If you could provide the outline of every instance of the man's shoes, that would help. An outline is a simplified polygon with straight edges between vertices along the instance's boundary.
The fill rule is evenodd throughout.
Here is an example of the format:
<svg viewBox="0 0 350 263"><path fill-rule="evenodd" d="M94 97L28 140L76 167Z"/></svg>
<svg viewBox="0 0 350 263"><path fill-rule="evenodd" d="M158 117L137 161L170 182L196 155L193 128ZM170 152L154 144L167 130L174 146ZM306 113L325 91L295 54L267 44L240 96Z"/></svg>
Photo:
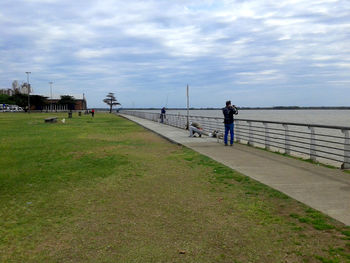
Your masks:
<svg viewBox="0 0 350 263"><path fill-rule="evenodd" d="M199 134L199 137L203 136L201 135L203 134Z"/></svg>
<svg viewBox="0 0 350 263"><path fill-rule="evenodd" d="M233 146L233 144L230 144L230 146Z"/></svg>
<svg viewBox="0 0 350 263"><path fill-rule="evenodd" d="M228 146L227 142L226 144L225 142L225 146Z"/></svg>

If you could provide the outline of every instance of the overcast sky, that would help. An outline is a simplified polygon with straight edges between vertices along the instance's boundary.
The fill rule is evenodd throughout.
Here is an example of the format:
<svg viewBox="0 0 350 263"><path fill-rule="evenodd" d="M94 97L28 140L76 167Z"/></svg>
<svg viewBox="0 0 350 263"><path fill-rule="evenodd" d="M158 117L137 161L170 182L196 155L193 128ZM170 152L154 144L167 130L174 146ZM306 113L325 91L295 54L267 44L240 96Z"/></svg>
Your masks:
<svg viewBox="0 0 350 263"><path fill-rule="evenodd" d="M148 107L182 107L186 105L186 83L190 85L191 107L221 107L228 98L240 106L275 106L279 105L322 106L350 105L350 0L344 0L184 0L122 1L114 0L0 0L0 88L10 88L13 80L26 81L25 71L31 71L30 81L36 94L49 94L49 81L53 81L54 94L86 94L89 107L104 107L102 100L108 92L114 92L123 106Z"/></svg>

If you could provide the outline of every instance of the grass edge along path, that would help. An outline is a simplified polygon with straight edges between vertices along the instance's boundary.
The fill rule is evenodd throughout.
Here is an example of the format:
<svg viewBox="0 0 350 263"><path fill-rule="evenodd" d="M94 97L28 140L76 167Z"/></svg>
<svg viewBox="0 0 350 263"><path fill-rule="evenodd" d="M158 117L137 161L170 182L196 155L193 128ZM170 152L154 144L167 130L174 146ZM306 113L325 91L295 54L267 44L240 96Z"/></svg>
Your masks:
<svg viewBox="0 0 350 263"><path fill-rule="evenodd" d="M0 159L0 262L7 262L316 262L350 262L350 228L304 205L209 158L184 147L173 144L131 122L116 116L107 114L97 114L93 120L90 116L75 117L64 124L43 124L44 114L0 114L0 151L8 153Z"/></svg>

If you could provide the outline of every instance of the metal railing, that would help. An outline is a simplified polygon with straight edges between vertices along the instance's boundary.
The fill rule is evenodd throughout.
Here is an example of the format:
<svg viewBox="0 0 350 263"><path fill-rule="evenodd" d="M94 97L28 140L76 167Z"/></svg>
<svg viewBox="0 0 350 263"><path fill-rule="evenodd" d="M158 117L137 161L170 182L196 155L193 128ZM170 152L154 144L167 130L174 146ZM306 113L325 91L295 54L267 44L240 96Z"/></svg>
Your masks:
<svg viewBox="0 0 350 263"><path fill-rule="evenodd" d="M262 147L268 150L276 151L287 154L322 163L331 164L335 166L340 166L345 169L350 168L350 127L323 125L308 124L285 122L268 121L245 119L240 119L236 118L234 122L235 139L237 142L244 143L258 147ZM205 133L212 133L216 130L221 136L224 132L223 118L216 117L196 116L190 115L188 121L200 123ZM166 114L164 120L164 124L186 129L187 121L187 116L178 114ZM156 113L137 111L125 111L120 112L123 114L130 115L160 123L160 114Z"/></svg>

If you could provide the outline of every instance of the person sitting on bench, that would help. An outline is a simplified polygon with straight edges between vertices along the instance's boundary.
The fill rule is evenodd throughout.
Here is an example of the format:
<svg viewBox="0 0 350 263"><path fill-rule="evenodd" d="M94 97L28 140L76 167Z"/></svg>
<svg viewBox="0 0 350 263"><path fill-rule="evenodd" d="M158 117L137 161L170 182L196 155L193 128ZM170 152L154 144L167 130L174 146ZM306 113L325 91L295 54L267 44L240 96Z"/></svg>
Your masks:
<svg viewBox="0 0 350 263"><path fill-rule="evenodd" d="M190 127L189 125L190 137L193 137L195 133L198 133L199 137L201 137L203 133L204 135L203 129L200 125L200 124L195 122L191 122Z"/></svg>

